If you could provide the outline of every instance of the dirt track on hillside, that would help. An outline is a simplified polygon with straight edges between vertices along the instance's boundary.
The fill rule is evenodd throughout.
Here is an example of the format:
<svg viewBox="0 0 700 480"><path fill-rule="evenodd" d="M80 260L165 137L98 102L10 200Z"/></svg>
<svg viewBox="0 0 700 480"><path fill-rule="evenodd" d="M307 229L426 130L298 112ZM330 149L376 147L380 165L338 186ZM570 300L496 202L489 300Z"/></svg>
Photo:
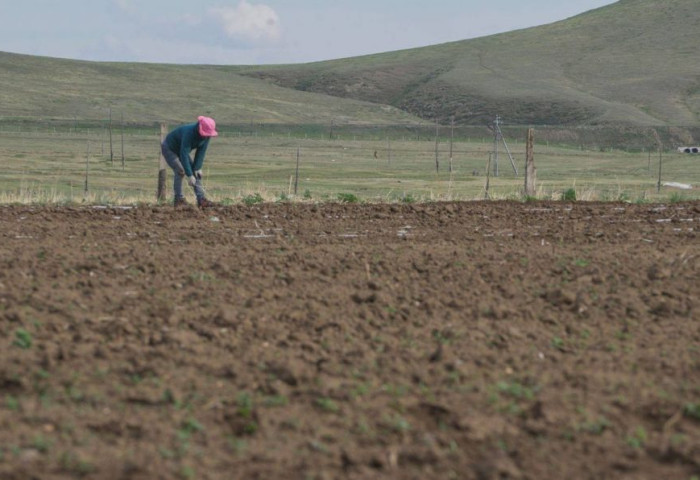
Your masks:
<svg viewBox="0 0 700 480"><path fill-rule="evenodd" d="M184 478L403 479L685 479L700 475L700 203L660 205L473 202L408 205L290 204L224 207L204 212L193 209L0 206L0 479L59 478L132 479Z"/></svg>

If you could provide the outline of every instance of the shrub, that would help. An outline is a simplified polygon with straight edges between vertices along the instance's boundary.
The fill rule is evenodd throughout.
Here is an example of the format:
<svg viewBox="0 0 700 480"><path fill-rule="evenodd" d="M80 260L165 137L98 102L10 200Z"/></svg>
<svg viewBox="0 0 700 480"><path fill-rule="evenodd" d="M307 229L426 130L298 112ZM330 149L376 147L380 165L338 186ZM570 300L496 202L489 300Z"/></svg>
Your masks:
<svg viewBox="0 0 700 480"><path fill-rule="evenodd" d="M23 349L28 349L32 347L33 342L31 334L27 331L23 329L18 329L15 333L15 339L13 345Z"/></svg>
<svg viewBox="0 0 700 480"><path fill-rule="evenodd" d="M700 421L700 402L697 403L687 403L684 407L684 415L690 418L693 418Z"/></svg>
<svg viewBox="0 0 700 480"><path fill-rule="evenodd" d="M248 195L242 198L244 199L242 200L244 204L249 206L263 202L263 198L262 197L259 193L255 193L255 194Z"/></svg>
<svg viewBox="0 0 700 480"><path fill-rule="evenodd" d="M345 203L358 203L359 201L358 197L356 195L349 193L339 193L337 197L340 202Z"/></svg>
<svg viewBox="0 0 700 480"><path fill-rule="evenodd" d="M670 195L669 199L670 203L678 203L682 202L686 199L685 198L682 193L677 192L675 192Z"/></svg>
<svg viewBox="0 0 700 480"><path fill-rule="evenodd" d="M326 397L316 399L316 405L323 410L334 413L338 412L340 409L338 405L331 399Z"/></svg>
<svg viewBox="0 0 700 480"><path fill-rule="evenodd" d="M576 196L576 192L574 188L570 188L566 190L565 190L562 195L562 200L568 202L574 202L577 200Z"/></svg>

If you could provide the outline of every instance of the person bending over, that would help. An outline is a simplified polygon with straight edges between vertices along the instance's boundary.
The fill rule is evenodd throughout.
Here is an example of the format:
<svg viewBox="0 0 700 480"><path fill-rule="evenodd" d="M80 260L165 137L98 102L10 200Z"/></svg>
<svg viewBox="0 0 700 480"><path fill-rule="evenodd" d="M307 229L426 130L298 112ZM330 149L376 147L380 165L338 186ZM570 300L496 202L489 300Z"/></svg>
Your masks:
<svg viewBox="0 0 700 480"><path fill-rule="evenodd" d="M196 123L181 125L170 132L165 138L161 146L161 151L167 163L174 171L174 206L179 207L187 204L182 191L182 184L184 177L193 189L196 197L197 205L201 208L213 207L214 203L207 199L202 184L202 169L210 139L218 135L215 122L211 117L199 116ZM191 156L193 150L197 150L193 160Z"/></svg>

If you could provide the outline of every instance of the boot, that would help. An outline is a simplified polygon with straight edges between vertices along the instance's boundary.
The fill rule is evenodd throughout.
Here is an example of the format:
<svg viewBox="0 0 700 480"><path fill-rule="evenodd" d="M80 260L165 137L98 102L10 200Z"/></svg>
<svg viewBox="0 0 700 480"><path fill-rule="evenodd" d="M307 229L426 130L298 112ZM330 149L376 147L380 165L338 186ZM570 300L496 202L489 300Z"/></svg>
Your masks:
<svg viewBox="0 0 700 480"><path fill-rule="evenodd" d="M204 197L197 199L197 203L198 207L203 209L206 208L210 208L218 206L219 205L211 201Z"/></svg>
<svg viewBox="0 0 700 480"><path fill-rule="evenodd" d="M184 207L188 205L188 204L185 198L184 197L174 198L174 206L175 208Z"/></svg>

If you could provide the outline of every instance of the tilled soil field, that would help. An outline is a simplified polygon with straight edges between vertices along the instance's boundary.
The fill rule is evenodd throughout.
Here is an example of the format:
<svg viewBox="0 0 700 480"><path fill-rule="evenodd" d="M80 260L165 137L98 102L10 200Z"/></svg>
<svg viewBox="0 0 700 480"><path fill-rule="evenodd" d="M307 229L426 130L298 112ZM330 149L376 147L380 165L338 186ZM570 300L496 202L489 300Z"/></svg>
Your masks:
<svg viewBox="0 0 700 480"><path fill-rule="evenodd" d="M697 479L700 474L700 203L659 205L477 202L393 205L291 204L221 207L206 211L145 206L131 208L0 206L0 478L7 480L76 478L97 479L566 479Z"/></svg>

